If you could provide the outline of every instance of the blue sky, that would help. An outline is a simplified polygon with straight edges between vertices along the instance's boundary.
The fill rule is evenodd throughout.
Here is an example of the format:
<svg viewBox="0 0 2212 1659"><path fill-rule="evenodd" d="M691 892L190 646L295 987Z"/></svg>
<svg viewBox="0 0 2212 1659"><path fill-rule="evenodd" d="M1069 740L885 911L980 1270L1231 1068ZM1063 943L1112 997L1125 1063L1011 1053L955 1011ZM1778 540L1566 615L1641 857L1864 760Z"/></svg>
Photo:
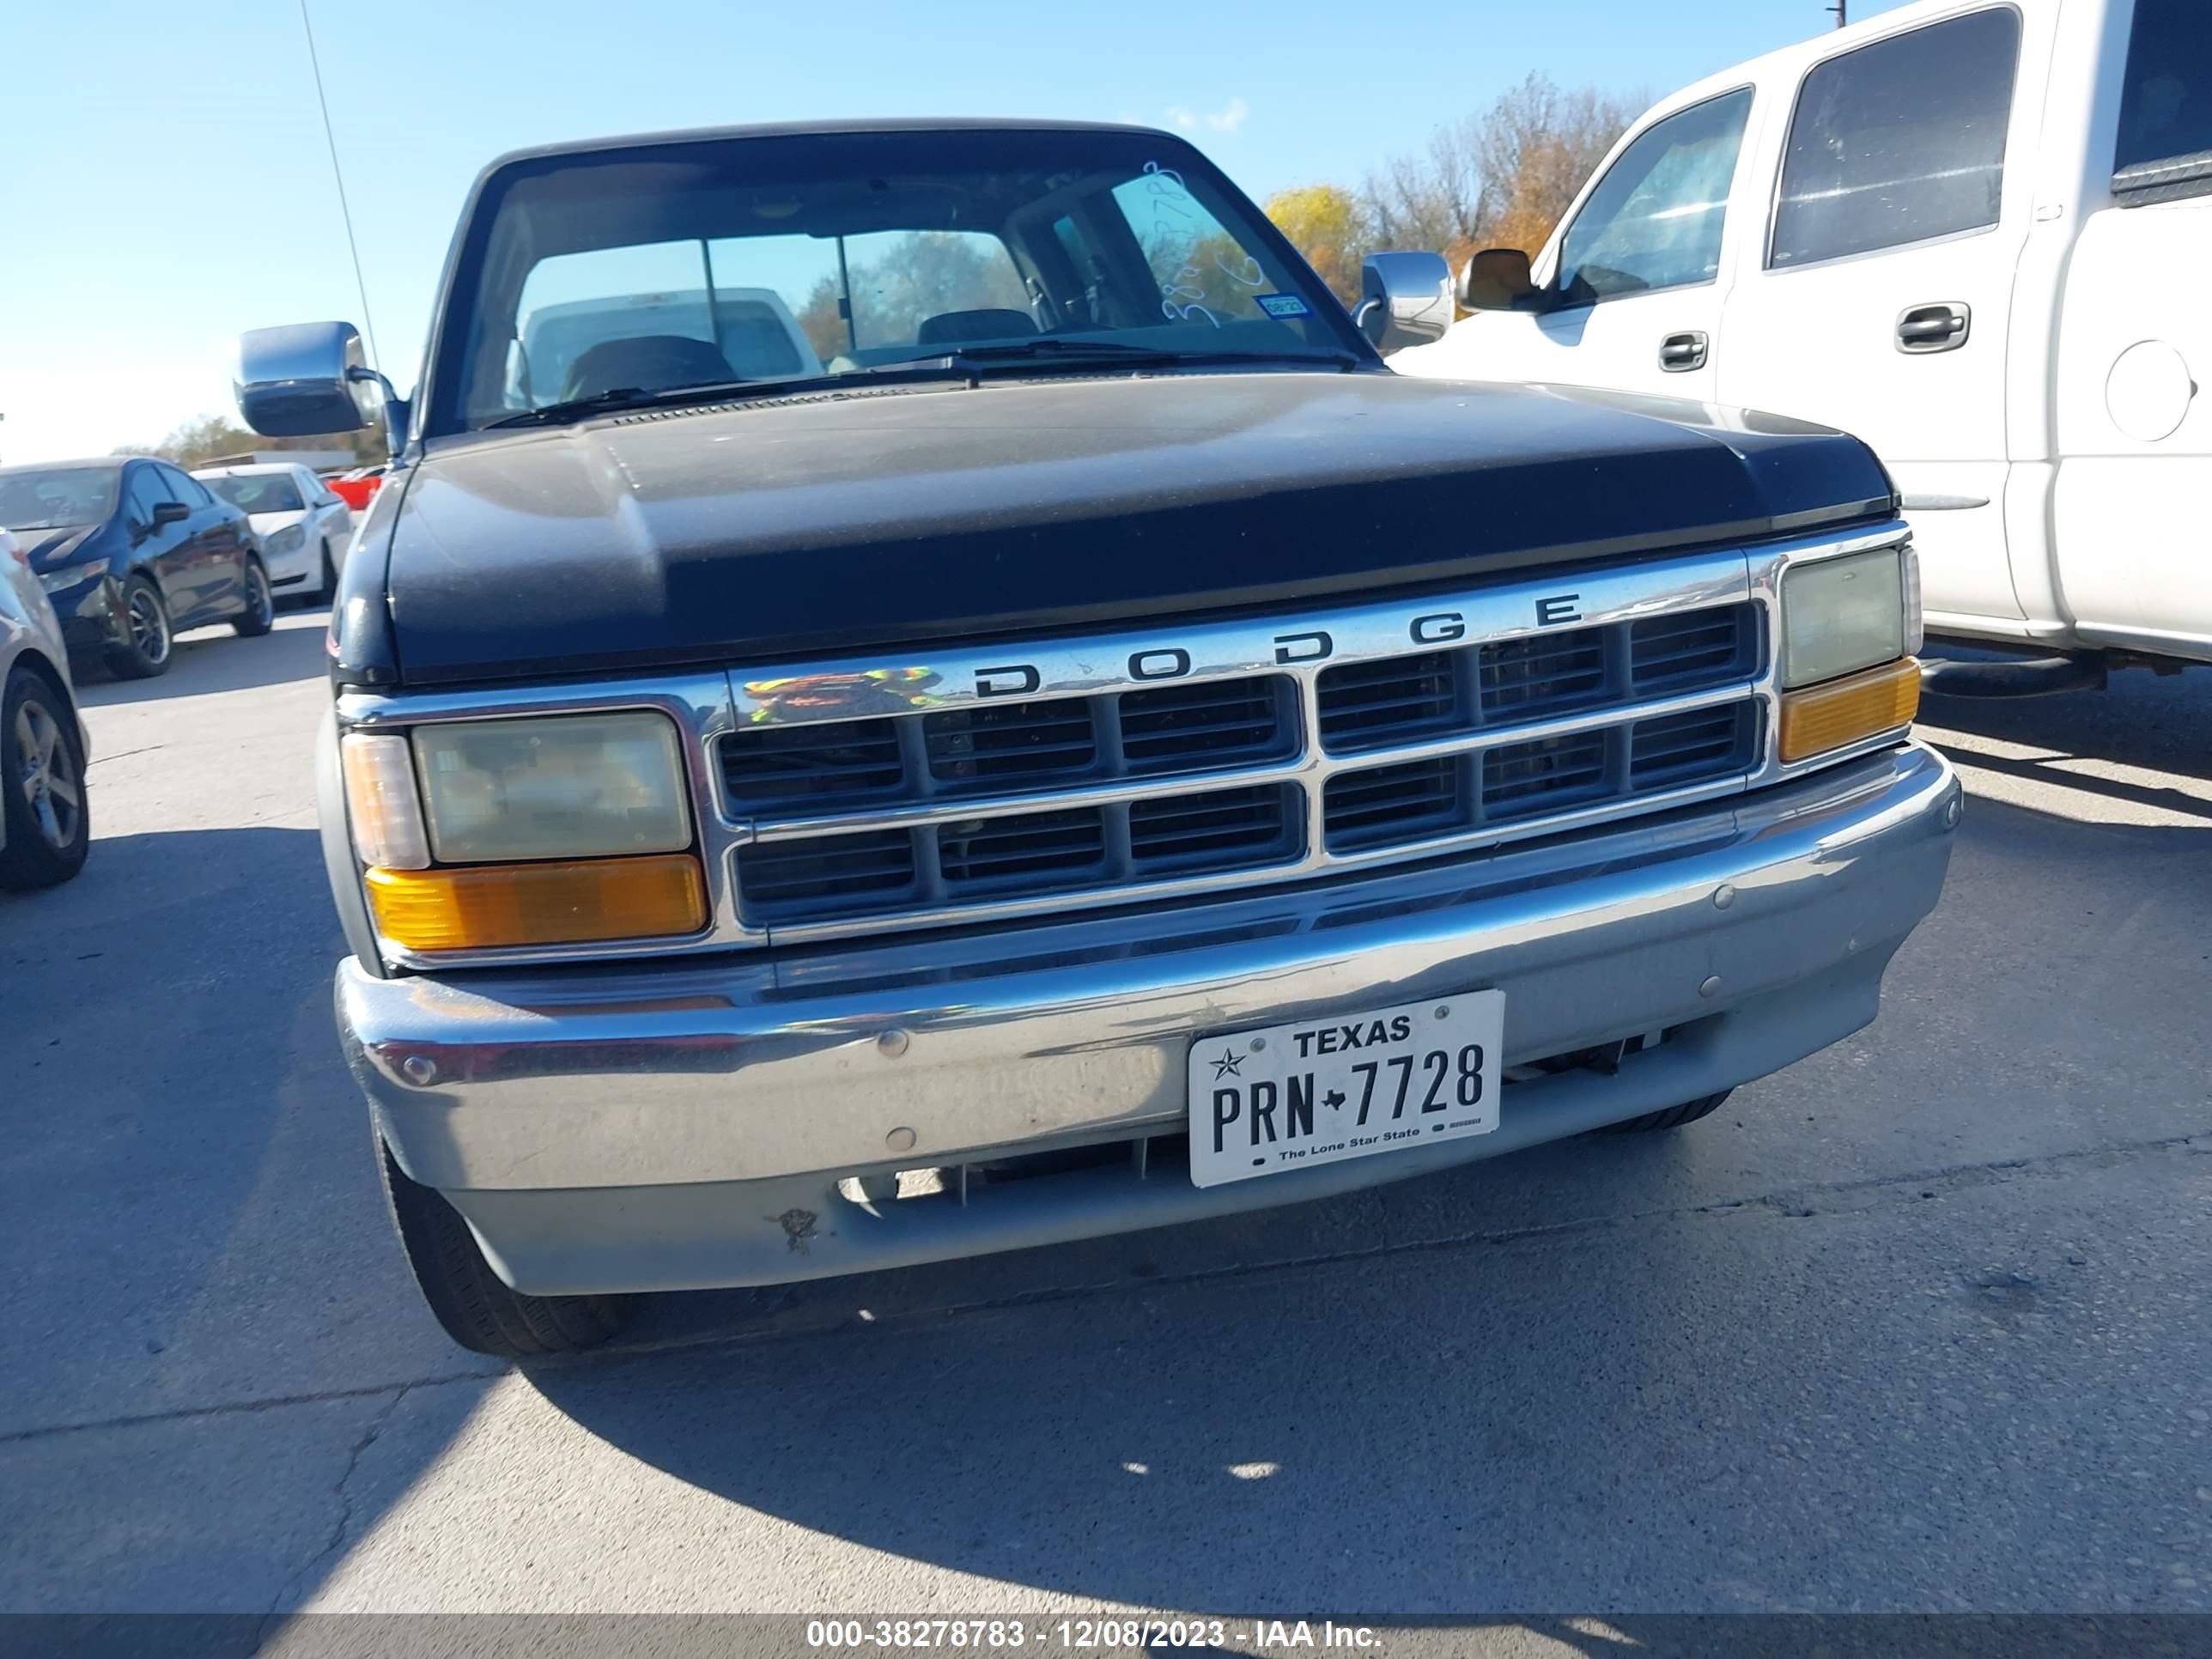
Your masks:
<svg viewBox="0 0 2212 1659"><path fill-rule="evenodd" d="M1740 59L1832 27L1820 0L1468 0L1457 6L1358 8L1307 0L1151 0L1142 6L963 0L757 4L749 0L388 0L379 5L310 0L381 357L403 392L414 381L435 282L464 189L483 164L504 149L558 138L758 120L879 114L1007 114L1179 124L1254 196L1322 179L1349 182L1536 69L1561 82L1659 94ZM0 62L8 64L0 222L0 461L30 461L155 439L196 412L229 413L225 347L243 327L333 316L362 322L295 0L9 0L0 6ZM1855 18L1896 3L1856 0Z"/></svg>

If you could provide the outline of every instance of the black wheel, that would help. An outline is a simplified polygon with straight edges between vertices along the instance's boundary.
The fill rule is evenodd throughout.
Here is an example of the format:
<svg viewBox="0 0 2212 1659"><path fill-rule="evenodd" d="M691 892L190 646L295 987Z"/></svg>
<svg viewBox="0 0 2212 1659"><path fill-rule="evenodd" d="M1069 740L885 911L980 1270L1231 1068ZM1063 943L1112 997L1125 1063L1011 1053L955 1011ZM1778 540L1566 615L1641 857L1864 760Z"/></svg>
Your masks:
<svg viewBox="0 0 2212 1659"><path fill-rule="evenodd" d="M123 599L124 637L106 647L102 656L110 672L119 678L152 678L165 672L170 664L173 634L165 599L154 582L143 574L133 574L125 583Z"/></svg>
<svg viewBox="0 0 2212 1659"><path fill-rule="evenodd" d="M89 838L84 757L74 714L48 680L27 667L18 667L9 678L0 701L0 788L4 788L5 843L0 849L0 888L19 890L53 886L77 874L86 860Z"/></svg>
<svg viewBox="0 0 2212 1659"><path fill-rule="evenodd" d="M410 1268L431 1310L448 1336L465 1348L499 1358L518 1359L589 1348L613 1335L629 1317L629 1298L599 1295L538 1297L515 1291L497 1277L459 1213L441 1194L408 1178L379 1135L377 1152L388 1205Z"/></svg>
<svg viewBox="0 0 2212 1659"><path fill-rule="evenodd" d="M1727 1090L1679 1105L1639 1116L1606 1127L1605 1133L1650 1133L1673 1129L1699 1121L1715 1111L1732 1095L1733 1090Z"/></svg>
<svg viewBox="0 0 2212 1659"><path fill-rule="evenodd" d="M257 558L249 562L246 571L247 608L232 624L234 631L240 637L260 637L270 632L275 621L275 603L266 573Z"/></svg>
<svg viewBox="0 0 2212 1659"><path fill-rule="evenodd" d="M331 557L329 543L326 538L321 544L320 567L321 575L321 585L317 597L319 603L330 604L335 601L337 577Z"/></svg>

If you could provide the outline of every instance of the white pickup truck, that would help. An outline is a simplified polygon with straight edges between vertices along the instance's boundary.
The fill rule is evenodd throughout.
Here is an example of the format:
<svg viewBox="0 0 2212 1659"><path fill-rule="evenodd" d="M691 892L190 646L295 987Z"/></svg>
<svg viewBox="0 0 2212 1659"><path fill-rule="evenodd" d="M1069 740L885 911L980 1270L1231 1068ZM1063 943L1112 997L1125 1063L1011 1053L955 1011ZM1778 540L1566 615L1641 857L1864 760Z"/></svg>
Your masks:
<svg viewBox="0 0 2212 1659"><path fill-rule="evenodd" d="M1463 317L1437 341L1392 356L1401 374L1612 387L1798 416L1852 431L1870 443L1896 479L1921 552L1929 634L2057 650L2051 668L2212 659L2212 399L2198 394L2212 364L2212 0L1924 0L1712 76L1654 106L1597 169L1533 264L1516 251L1477 253L1457 278Z"/></svg>

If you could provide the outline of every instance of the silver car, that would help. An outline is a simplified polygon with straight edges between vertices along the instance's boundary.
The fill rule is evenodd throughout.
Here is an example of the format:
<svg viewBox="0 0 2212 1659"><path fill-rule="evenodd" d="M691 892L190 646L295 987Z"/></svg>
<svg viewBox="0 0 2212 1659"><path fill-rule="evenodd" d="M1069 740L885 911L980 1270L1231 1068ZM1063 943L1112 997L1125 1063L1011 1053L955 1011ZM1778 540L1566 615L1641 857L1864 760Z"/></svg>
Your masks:
<svg viewBox="0 0 2212 1659"><path fill-rule="evenodd" d="M61 626L23 548L5 528L0 528L0 889L32 889L54 885L76 875L85 861L90 842L86 784L87 736L76 706Z"/></svg>
<svg viewBox="0 0 2212 1659"><path fill-rule="evenodd" d="M307 467L290 463L266 463L198 469L192 474L218 496L246 512L260 545L271 589L277 598L311 597L325 601L332 599L354 526L351 508Z"/></svg>

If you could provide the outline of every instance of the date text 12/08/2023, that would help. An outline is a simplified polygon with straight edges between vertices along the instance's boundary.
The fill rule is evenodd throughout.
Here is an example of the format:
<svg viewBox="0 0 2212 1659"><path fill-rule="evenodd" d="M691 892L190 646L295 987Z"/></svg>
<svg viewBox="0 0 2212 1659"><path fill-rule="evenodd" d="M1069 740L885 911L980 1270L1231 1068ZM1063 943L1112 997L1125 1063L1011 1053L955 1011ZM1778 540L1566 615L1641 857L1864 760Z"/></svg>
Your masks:
<svg viewBox="0 0 2212 1659"><path fill-rule="evenodd" d="M1487 1133L1498 1127L1497 1102L1504 994L1493 990L1204 1039L1189 1051L1189 1117L1192 1179L1204 1186L1388 1151L1406 1145Z"/></svg>

